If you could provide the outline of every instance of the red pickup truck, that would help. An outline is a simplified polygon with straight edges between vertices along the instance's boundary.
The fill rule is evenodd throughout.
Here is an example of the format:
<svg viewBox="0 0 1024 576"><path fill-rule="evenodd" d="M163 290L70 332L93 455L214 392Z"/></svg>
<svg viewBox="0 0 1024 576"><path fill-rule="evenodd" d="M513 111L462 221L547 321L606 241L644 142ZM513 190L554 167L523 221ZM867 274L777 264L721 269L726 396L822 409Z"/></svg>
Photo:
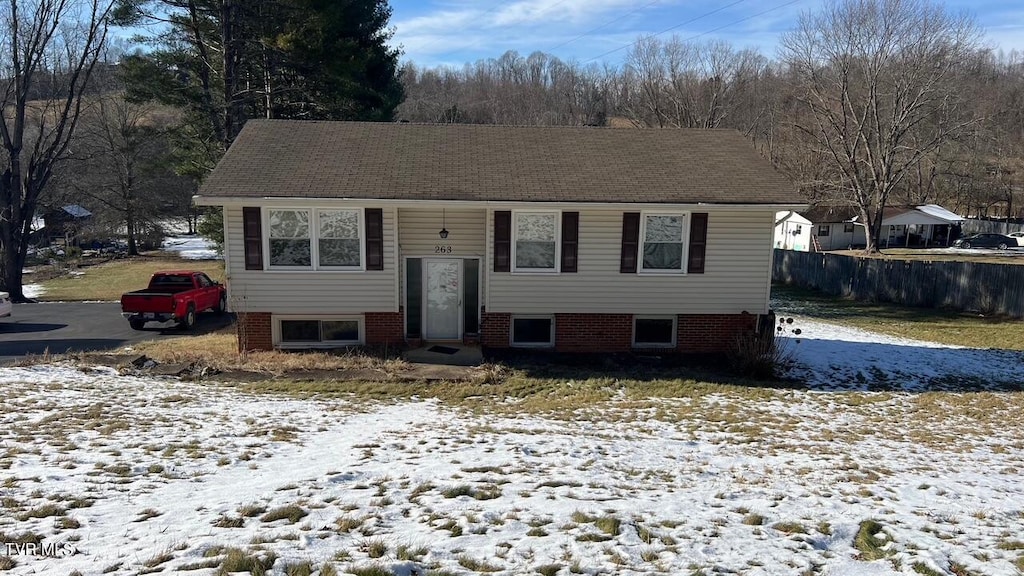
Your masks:
<svg viewBox="0 0 1024 576"><path fill-rule="evenodd" d="M210 279L206 274L196 271L163 271L154 273L146 289L126 293L121 296L122 315L127 318L131 327L136 330L142 330L146 322L175 320L183 329L190 329L196 324L196 313L206 310L212 310L219 314L226 310L226 290L224 286Z"/></svg>

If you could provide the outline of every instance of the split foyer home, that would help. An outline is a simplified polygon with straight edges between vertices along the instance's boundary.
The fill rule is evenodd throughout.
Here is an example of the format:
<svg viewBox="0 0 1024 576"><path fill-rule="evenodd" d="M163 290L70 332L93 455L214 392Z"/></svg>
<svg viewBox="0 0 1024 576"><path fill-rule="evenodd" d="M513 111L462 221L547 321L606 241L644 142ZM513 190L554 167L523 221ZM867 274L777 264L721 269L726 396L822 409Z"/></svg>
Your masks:
<svg viewBox="0 0 1024 576"><path fill-rule="evenodd" d="M246 349L475 341L488 348L537 347L572 352L671 351L704 353L728 351L739 333L756 329L760 316L768 314L773 231L777 211L803 209L792 185L766 162L738 132L726 130L653 130L580 127L531 127L250 120L200 190L197 204L224 207L226 270L231 306L238 315L239 346Z"/></svg>

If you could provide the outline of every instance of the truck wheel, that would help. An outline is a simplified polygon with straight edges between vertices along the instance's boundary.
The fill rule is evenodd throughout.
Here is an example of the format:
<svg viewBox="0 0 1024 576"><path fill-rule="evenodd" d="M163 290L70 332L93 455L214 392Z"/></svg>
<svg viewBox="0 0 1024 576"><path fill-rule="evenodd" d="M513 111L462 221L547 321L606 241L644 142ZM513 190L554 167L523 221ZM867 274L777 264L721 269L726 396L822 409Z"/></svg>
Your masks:
<svg viewBox="0 0 1024 576"><path fill-rule="evenodd" d="M145 321L141 320L130 320L129 323L131 328L134 330L140 331L144 329Z"/></svg>
<svg viewBox="0 0 1024 576"><path fill-rule="evenodd" d="M216 314L221 315L226 311L226 296L222 295L220 298L218 303L214 310Z"/></svg>
<svg viewBox="0 0 1024 576"><path fill-rule="evenodd" d="M179 323L179 327L185 330L189 330L193 329L196 323L196 315L195 308L194 304L189 304L185 315Z"/></svg>

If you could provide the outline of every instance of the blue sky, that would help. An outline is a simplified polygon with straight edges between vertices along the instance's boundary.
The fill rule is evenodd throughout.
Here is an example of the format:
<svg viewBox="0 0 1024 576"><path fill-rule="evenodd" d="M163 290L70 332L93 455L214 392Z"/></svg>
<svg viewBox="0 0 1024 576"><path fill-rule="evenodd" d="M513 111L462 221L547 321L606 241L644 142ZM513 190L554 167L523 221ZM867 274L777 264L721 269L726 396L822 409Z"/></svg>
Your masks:
<svg viewBox="0 0 1024 576"><path fill-rule="evenodd" d="M619 65L632 42L640 36L661 33L659 37L669 38L674 34L684 39L724 39L739 47L754 47L773 57L779 35L793 26L800 12L818 9L827 0L389 0L393 11L391 25L396 32L391 44L402 47L404 61L411 61L420 66L460 65L481 59L496 58L508 50L514 50L525 56L535 51L550 53L566 61ZM986 43L995 48L1024 50L1024 0L946 0L945 5L953 12L967 11L984 30Z"/></svg>

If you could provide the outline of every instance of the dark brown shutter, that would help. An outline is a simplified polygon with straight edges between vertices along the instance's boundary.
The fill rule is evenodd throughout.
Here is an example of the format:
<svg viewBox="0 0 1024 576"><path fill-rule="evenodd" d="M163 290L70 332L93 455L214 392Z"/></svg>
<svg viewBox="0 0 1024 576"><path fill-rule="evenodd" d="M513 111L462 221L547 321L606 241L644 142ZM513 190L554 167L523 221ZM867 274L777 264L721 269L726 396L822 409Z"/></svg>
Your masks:
<svg viewBox="0 0 1024 576"><path fill-rule="evenodd" d="M262 238L261 209L258 207L243 207L243 221L244 253L245 269L250 270L263 270L262 251Z"/></svg>
<svg viewBox="0 0 1024 576"><path fill-rule="evenodd" d="M494 263L493 268L494 272L509 272L511 264L510 260L511 254L511 211L496 211L494 214Z"/></svg>
<svg viewBox="0 0 1024 576"><path fill-rule="evenodd" d="M687 273L704 273L705 260L707 236L708 213L692 213L691 218Z"/></svg>
<svg viewBox="0 0 1024 576"><path fill-rule="evenodd" d="M579 212L562 212L562 219L561 242L561 272L566 273L573 273L577 272L578 249L578 236L579 216Z"/></svg>
<svg viewBox="0 0 1024 576"><path fill-rule="evenodd" d="M640 213L624 213L623 217L620 266L620 273L637 273L637 263L639 236L640 220Z"/></svg>
<svg viewBox="0 0 1024 576"><path fill-rule="evenodd" d="M366 270L383 270L383 220L382 209L365 209L366 235Z"/></svg>

